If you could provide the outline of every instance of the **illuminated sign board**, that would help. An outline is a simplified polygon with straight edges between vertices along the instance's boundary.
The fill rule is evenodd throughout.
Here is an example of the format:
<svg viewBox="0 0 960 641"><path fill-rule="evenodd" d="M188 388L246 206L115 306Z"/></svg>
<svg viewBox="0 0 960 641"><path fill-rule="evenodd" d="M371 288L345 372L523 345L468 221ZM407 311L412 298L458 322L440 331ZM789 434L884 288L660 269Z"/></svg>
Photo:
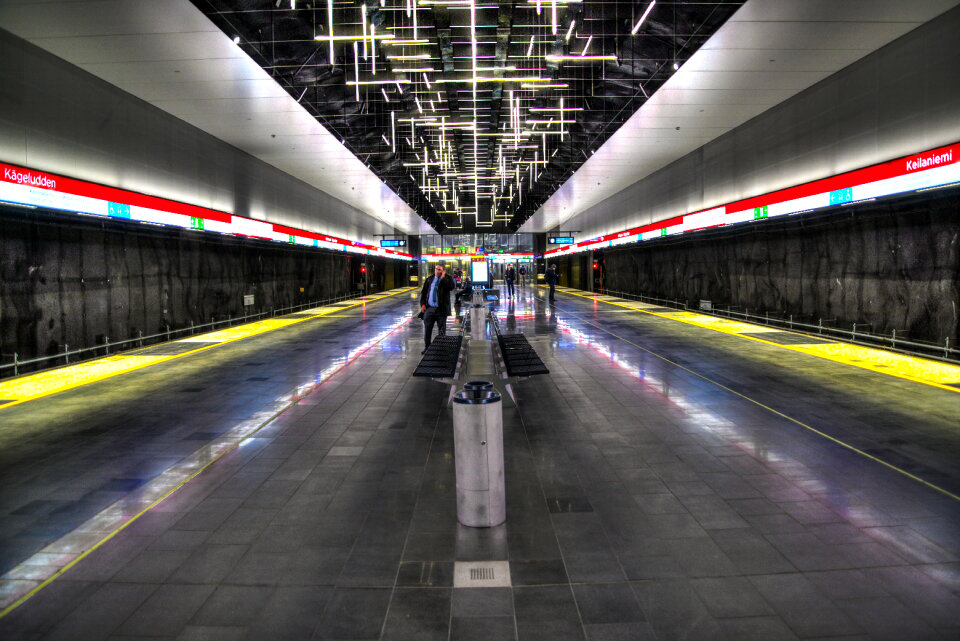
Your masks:
<svg viewBox="0 0 960 641"><path fill-rule="evenodd" d="M548 237L548 244L562 245L573 244L574 242L574 237L570 236L560 236L556 237Z"/></svg>
<svg viewBox="0 0 960 641"><path fill-rule="evenodd" d="M562 255L745 222L765 220L779 216L802 213L884 197L960 184L960 144L954 144L838 175L738 201L706 210L694 212L576 243L570 242L567 246L548 250L544 256Z"/></svg>
<svg viewBox="0 0 960 641"><path fill-rule="evenodd" d="M408 241L400 239L385 239L380 241L380 247L388 248L406 247Z"/></svg>
<svg viewBox="0 0 960 641"><path fill-rule="evenodd" d="M471 280L474 282L486 282L488 279L488 265L486 260L478 259L474 258L471 263Z"/></svg>
<svg viewBox="0 0 960 641"><path fill-rule="evenodd" d="M156 224L209 233L231 234L264 240L398 259L411 259L409 254L358 242L235 215L185 203L83 181L26 168L0 163L0 203L6 203L145 223Z"/></svg>

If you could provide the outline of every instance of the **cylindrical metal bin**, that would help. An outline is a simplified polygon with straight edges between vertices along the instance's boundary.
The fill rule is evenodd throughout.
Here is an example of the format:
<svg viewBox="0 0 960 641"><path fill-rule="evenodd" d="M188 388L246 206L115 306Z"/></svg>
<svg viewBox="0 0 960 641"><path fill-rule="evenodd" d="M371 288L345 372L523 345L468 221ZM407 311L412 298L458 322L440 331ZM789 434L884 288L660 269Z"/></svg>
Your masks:
<svg viewBox="0 0 960 641"><path fill-rule="evenodd" d="M486 330L485 326L487 309L485 306L475 306L470 309L470 323L471 329L470 338L473 340L484 340L486 337Z"/></svg>
<svg viewBox="0 0 960 641"><path fill-rule="evenodd" d="M502 423L502 404L500 395L492 390L492 384L481 380L465 384L466 391L458 393L454 398L453 412L457 497L457 514L460 524L473 527L490 527L504 523L506 516Z"/></svg>

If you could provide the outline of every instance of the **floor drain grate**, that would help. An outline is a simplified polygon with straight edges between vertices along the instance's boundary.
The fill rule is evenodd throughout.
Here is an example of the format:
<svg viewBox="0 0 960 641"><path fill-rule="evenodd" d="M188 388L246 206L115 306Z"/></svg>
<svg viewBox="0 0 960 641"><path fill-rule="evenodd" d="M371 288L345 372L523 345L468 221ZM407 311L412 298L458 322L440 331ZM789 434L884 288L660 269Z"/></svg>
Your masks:
<svg viewBox="0 0 960 641"><path fill-rule="evenodd" d="M489 581L495 579L495 571L493 567L484 567L480 568L470 568L470 577L471 581L482 581L480 580Z"/></svg>
<svg viewBox="0 0 960 641"><path fill-rule="evenodd" d="M485 561L483 562L456 562L454 566L454 588L467 587L471 588L484 587L511 587L509 561Z"/></svg>

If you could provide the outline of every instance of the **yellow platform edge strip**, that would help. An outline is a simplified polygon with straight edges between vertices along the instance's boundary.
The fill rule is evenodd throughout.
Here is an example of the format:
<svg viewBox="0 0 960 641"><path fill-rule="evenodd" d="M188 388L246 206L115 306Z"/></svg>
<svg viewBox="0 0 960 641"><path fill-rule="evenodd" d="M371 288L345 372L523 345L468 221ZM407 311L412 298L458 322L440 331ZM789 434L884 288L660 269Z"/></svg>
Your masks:
<svg viewBox="0 0 960 641"><path fill-rule="evenodd" d="M201 340L218 341L214 345L207 344L179 354L167 355L140 355L133 350L75 364L17 377L0 382L0 398L13 401L0 406L0 411L20 404L164 362L183 357L239 340L371 303L390 297L407 293L417 288L407 288L398 289L359 299L349 305L317 307L307 311L318 310L313 316L298 318L274 317L176 340L168 343L181 342L187 343Z"/></svg>
<svg viewBox="0 0 960 641"><path fill-rule="evenodd" d="M663 312L648 311L633 301L604 296L598 296L578 293L567 288L557 288L561 293L641 312L662 318L688 324L776 347L871 371L904 379L960 394L960 388L951 387L950 383L960 384L960 366L865 346L853 345L829 337L830 343L803 345L787 345L765 340L757 336L748 336L741 332L761 333L788 331L771 327L724 319L689 311ZM806 334L794 333L799 337Z"/></svg>

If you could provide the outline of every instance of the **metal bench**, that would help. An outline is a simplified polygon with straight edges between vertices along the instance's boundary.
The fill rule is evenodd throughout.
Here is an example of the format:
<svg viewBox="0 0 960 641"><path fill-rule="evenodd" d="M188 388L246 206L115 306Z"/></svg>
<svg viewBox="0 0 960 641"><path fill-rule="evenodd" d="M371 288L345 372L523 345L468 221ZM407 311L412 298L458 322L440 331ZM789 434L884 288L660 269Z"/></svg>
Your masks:
<svg viewBox="0 0 960 641"><path fill-rule="evenodd" d="M491 315L492 324L495 330L504 368L509 377L525 377L542 374L549 374L549 370L523 334L502 334L495 316Z"/></svg>
<svg viewBox="0 0 960 641"><path fill-rule="evenodd" d="M425 377L437 379L451 379L455 380L458 376L458 369L462 361L463 327L464 323L462 319L455 332L438 336L432 340L413 373L414 377Z"/></svg>

